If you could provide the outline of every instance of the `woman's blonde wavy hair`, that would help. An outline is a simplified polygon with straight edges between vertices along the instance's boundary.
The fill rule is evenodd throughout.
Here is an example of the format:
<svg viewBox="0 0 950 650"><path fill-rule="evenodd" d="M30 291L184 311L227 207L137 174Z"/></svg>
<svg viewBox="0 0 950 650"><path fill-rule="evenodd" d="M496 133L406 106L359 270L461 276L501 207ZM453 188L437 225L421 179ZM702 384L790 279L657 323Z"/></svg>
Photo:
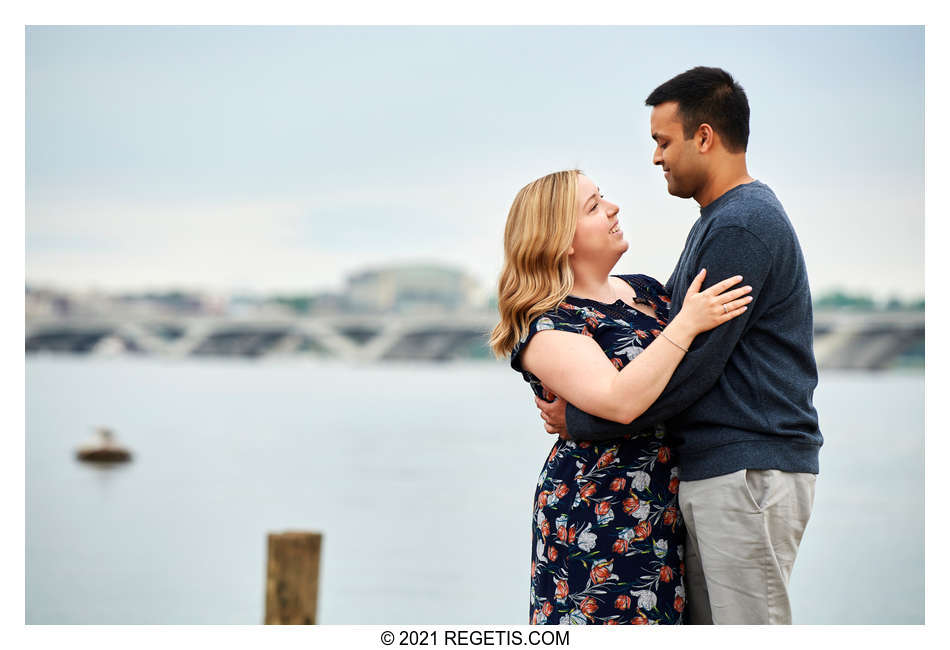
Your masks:
<svg viewBox="0 0 950 650"><path fill-rule="evenodd" d="M528 184L517 193L508 215L504 237L504 262L499 281L498 302L500 321L494 329L489 340L489 345L496 357L507 357L527 331L528 325L534 317L557 306L571 291L574 279L568 256L575 232L577 219L575 204L577 180L581 171L576 169L549 174Z"/></svg>

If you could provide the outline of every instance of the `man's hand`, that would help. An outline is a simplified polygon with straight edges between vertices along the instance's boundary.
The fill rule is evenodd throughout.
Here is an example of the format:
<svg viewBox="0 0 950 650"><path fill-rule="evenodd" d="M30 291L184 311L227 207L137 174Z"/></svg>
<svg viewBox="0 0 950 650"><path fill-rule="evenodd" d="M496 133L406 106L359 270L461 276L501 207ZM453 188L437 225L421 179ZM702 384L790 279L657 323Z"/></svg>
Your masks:
<svg viewBox="0 0 950 650"><path fill-rule="evenodd" d="M544 388L546 396L553 396L554 401L547 402L535 396L535 403L541 412L540 415L545 424L544 425L545 430L549 433L558 434L561 439L570 439L567 433L566 420L566 403L564 400L550 392L545 386Z"/></svg>

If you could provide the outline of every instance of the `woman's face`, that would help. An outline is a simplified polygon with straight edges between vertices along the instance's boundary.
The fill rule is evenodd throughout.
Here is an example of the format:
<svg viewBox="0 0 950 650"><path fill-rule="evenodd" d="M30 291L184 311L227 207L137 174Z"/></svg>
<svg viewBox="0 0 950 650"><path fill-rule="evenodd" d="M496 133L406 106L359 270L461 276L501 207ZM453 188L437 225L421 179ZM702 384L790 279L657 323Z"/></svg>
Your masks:
<svg viewBox="0 0 950 650"><path fill-rule="evenodd" d="M578 175L576 201L577 223L576 230L572 244L572 254L578 259L598 259L614 254L617 259L630 247L619 227L619 207L603 198L598 187L590 179L583 175Z"/></svg>

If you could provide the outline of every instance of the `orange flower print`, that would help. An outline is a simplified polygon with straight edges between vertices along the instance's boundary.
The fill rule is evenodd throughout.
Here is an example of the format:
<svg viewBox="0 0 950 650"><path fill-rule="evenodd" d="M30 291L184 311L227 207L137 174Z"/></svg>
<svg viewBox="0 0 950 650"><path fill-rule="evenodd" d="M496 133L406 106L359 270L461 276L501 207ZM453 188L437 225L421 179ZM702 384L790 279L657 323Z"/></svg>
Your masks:
<svg viewBox="0 0 950 650"><path fill-rule="evenodd" d="M623 362L621 359L617 358L612 358L611 361L615 367L619 370L621 370L624 366Z"/></svg>
<svg viewBox="0 0 950 650"><path fill-rule="evenodd" d="M547 460L548 464L549 463L554 459L557 454L559 450L557 446L556 446L552 448L552 449Z"/></svg>
<svg viewBox="0 0 950 650"><path fill-rule="evenodd" d="M612 619L611 620L607 620L604 624L605 625L619 625L619 624L616 620Z"/></svg>
<svg viewBox="0 0 950 650"><path fill-rule="evenodd" d="M666 463L669 461L671 452L670 447L662 446L658 451L657 456L657 460L661 463Z"/></svg>
<svg viewBox="0 0 950 650"><path fill-rule="evenodd" d="M576 533L575 526L572 525L568 530L568 543L571 544L575 541L576 537Z"/></svg>
<svg viewBox="0 0 950 650"><path fill-rule="evenodd" d="M661 335L661 330L657 329L654 329L650 330L650 332L654 337L655 338Z"/></svg>
<svg viewBox="0 0 950 650"><path fill-rule="evenodd" d="M557 531L556 533L557 539L563 542L567 540L567 531L566 527L562 525L557 527Z"/></svg>
<svg viewBox="0 0 950 650"><path fill-rule="evenodd" d="M546 519L542 521L541 528L541 533L543 537L547 537L550 533L550 524Z"/></svg>
<svg viewBox="0 0 950 650"><path fill-rule="evenodd" d="M538 507L539 509L543 508L547 505L548 497L551 493L550 491L543 491L539 494L538 501Z"/></svg>
<svg viewBox="0 0 950 650"><path fill-rule="evenodd" d="M661 294L660 296L659 294L659 299L663 302L667 304L671 304L671 299L667 296Z"/></svg>
<svg viewBox="0 0 950 650"><path fill-rule="evenodd" d="M637 496L633 495L623 500L623 509L626 514L631 514L637 511L640 506L640 502Z"/></svg>
<svg viewBox="0 0 950 650"><path fill-rule="evenodd" d="M560 499L567 495L569 491L568 486L564 483L562 483L555 489L554 494Z"/></svg>
<svg viewBox="0 0 950 650"><path fill-rule="evenodd" d="M616 478L611 482L610 489L612 491L617 492L621 491L625 488L626 484L626 478Z"/></svg>
<svg viewBox="0 0 950 650"><path fill-rule="evenodd" d="M582 335L587 336L593 338L593 335L587 327L588 326L584 326L583 330L581 332Z"/></svg>
<svg viewBox="0 0 950 650"><path fill-rule="evenodd" d="M596 505L595 509L595 513L599 515L605 515L610 509L610 503L607 501L602 501Z"/></svg>
<svg viewBox="0 0 950 650"><path fill-rule="evenodd" d="M650 536L652 532L652 526L649 520L646 520L641 522L634 527L634 531L636 536L634 541L640 541Z"/></svg>
<svg viewBox="0 0 950 650"><path fill-rule="evenodd" d="M613 560L603 560L598 562L595 562L590 572L590 577L593 584L602 584L611 577L613 565Z"/></svg>
<svg viewBox="0 0 950 650"><path fill-rule="evenodd" d="M632 603L631 598L626 595L621 595L616 598L614 605L616 609L621 610L625 610L629 609Z"/></svg>
<svg viewBox="0 0 950 650"><path fill-rule="evenodd" d="M557 550L553 545L548 548L548 553L547 553L549 561L554 561L558 558L558 554Z"/></svg>
<svg viewBox="0 0 950 650"><path fill-rule="evenodd" d="M676 522L677 518L677 508L671 506L664 511L663 522L666 525L672 525Z"/></svg>
<svg viewBox="0 0 950 650"><path fill-rule="evenodd" d="M569 593L568 588L568 584L566 580L556 580L556 589L555 596L558 601L565 601Z"/></svg>
<svg viewBox="0 0 950 650"><path fill-rule="evenodd" d="M648 625L649 621L643 613L638 609L638 615L632 619L631 623L635 625Z"/></svg>
<svg viewBox="0 0 950 650"><path fill-rule="evenodd" d="M614 543L612 549L614 553L618 554L622 554L627 552L628 548L628 542L623 539L617 539Z"/></svg>
<svg viewBox="0 0 950 650"><path fill-rule="evenodd" d="M678 612L683 612L684 608L685 602L683 598L677 595L674 600L674 605L673 603L674 609Z"/></svg>
<svg viewBox="0 0 950 650"><path fill-rule="evenodd" d="M673 576L673 572L671 567L665 565L660 568L659 576L660 580L667 583L671 581Z"/></svg>
<svg viewBox="0 0 950 650"><path fill-rule="evenodd" d="M647 338L647 332L643 330L638 329L634 331L636 335L639 339L643 339Z"/></svg>
<svg viewBox="0 0 950 650"><path fill-rule="evenodd" d="M532 625L537 625L537 617L539 613L539 609L534 609L532 615L530 623Z"/></svg>
<svg viewBox="0 0 950 650"><path fill-rule="evenodd" d="M595 483L589 482L580 489L579 495L581 499L586 500L595 494L597 487Z"/></svg>
<svg viewBox="0 0 950 650"><path fill-rule="evenodd" d="M616 454L617 450L616 447L613 447L604 452L598 460L596 466L598 468L603 468L611 464L616 458Z"/></svg>
<svg viewBox="0 0 950 650"><path fill-rule="evenodd" d="M674 494L678 494L678 489L679 481L678 477L673 477L669 484L669 491Z"/></svg>
<svg viewBox="0 0 950 650"><path fill-rule="evenodd" d="M550 602L547 602L543 605L542 612L545 616L550 616L553 611L553 606Z"/></svg>
<svg viewBox="0 0 950 650"><path fill-rule="evenodd" d="M580 604L580 609L585 615L590 616L599 608L595 600L591 597L586 597Z"/></svg>

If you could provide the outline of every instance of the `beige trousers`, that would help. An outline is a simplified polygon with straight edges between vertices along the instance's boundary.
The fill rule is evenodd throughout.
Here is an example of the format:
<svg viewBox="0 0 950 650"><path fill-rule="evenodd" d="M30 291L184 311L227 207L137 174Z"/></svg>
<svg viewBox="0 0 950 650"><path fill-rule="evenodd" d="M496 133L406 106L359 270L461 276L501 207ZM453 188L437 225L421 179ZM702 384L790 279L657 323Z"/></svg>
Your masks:
<svg viewBox="0 0 950 650"><path fill-rule="evenodd" d="M679 499L687 530L687 540L685 553L688 621L692 624L788 624L792 623L788 589L790 574L813 506L816 475L807 473L792 473L775 470L741 470L734 473L702 480L680 482Z"/></svg>

